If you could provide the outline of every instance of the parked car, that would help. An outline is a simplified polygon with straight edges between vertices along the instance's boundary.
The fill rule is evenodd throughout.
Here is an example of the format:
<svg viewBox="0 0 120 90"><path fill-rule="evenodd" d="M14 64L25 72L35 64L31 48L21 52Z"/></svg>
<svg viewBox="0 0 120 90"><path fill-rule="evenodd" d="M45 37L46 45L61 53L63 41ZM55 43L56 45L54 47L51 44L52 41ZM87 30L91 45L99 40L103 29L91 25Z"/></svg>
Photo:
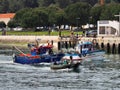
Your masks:
<svg viewBox="0 0 120 90"><path fill-rule="evenodd" d="M23 29L23 28L18 26L18 27L12 29L15 31L22 31Z"/></svg>
<svg viewBox="0 0 120 90"><path fill-rule="evenodd" d="M89 30L91 31L86 31L86 36L89 37L96 37L97 35L97 30Z"/></svg>

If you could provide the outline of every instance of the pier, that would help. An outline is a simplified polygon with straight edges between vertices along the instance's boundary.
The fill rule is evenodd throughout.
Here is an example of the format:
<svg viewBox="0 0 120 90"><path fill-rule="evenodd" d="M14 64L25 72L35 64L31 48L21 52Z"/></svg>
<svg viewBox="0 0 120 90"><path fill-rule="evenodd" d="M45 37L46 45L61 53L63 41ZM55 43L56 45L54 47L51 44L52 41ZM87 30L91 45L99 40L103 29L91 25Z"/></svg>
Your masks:
<svg viewBox="0 0 120 90"><path fill-rule="evenodd" d="M27 44L31 42L35 42L35 39L41 39L40 43L43 44L41 43L46 43L49 39L49 41L53 41L54 48L59 49L57 50L61 50L63 48L69 49L70 48L74 48L78 41L91 41L95 43L97 48L105 50L106 52L107 53L112 54L110 53L115 54L120 54L120 37L96 37L97 38L89 37L85 37L79 36L77 40L71 40L69 36L64 37L54 36L0 36L0 43L7 44L9 45L11 43L20 43L22 44L23 42Z"/></svg>
<svg viewBox="0 0 120 90"><path fill-rule="evenodd" d="M66 48L66 49L70 48L74 48L77 42L78 43L80 41L89 41L93 42L98 49L100 49L105 50L107 54L120 54L120 37L99 37L95 38L91 37L80 37L79 36L78 41L72 40L69 39L71 38L65 37L64 38L62 37L58 42L58 50L60 50L62 48Z"/></svg>

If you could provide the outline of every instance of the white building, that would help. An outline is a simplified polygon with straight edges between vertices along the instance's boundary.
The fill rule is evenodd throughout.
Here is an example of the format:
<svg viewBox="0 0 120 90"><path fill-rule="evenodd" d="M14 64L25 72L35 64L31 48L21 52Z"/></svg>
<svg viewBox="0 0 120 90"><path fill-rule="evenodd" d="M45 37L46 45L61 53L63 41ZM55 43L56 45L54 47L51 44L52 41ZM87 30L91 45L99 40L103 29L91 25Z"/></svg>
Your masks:
<svg viewBox="0 0 120 90"><path fill-rule="evenodd" d="M98 21L97 24L98 36L119 36L120 31L119 30L119 22L117 21L112 21L104 20L100 20L102 21Z"/></svg>
<svg viewBox="0 0 120 90"><path fill-rule="evenodd" d="M6 26L10 20L14 18L15 14L16 13L2 13L4 14L0 14L0 23L1 21L5 22Z"/></svg>

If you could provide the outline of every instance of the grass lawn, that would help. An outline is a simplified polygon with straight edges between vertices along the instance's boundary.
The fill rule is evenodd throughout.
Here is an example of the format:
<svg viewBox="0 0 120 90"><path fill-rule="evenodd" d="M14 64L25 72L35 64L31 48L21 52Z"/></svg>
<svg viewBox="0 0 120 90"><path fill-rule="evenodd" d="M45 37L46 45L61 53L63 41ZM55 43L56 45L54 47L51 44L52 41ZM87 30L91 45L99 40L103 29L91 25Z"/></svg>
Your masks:
<svg viewBox="0 0 120 90"><path fill-rule="evenodd" d="M49 31L37 31L39 32L31 31L7 31L6 34L9 35L49 35L48 32ZM66 36L67 36L71 34L71 31L67 30L65 30L61 31L61 33L62 37L63 35ZM50 33L51 36L55 36L59 35L59 31L54 31ZM74 32L75 36L77 34L81 35L82 34L81 30L80 32ZM2 34L2 32L0 32L1 36Z"/></svg>

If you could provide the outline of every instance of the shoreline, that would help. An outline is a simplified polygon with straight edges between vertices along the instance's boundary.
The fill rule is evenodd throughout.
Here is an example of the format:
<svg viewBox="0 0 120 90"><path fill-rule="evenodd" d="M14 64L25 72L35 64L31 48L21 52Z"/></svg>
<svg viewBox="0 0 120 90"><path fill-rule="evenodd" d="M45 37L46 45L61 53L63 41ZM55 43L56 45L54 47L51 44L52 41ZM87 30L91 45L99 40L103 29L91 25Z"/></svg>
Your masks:
<svg viewBox="0 0 120 90"><path fill-rule="evenodd" d="M52 48L57 49L58 49L58 42L60 41L65 42L67 41L68 43L70 39L68 38L64 38L64 37L60 39L59 36L19 36L10 35L6 36L0 36L0 46L1 50L3 48L12 48L12 46L16 46L20 48L28 48L27 45L29 43L35 43L35 40L39 39L39 43L40 45L45 44L49 43L48 42L49 40L49 42L53 41L53 45L54 47ZM105 38L99 37L95 38L91 37L82 37L78 40L85 41L93 41L94 38L99 44L100 46L102 42L103 43L106 45L108 44L106 43L110 43L110 45L113 45L114 43L118 46L119 43L120 45L120 37L103 37Z"/></svg>
<svg viewBox="0 0 120 90"><path fill-rule="evenodd" d="M39 43L40 45L43 44L47 44L47 42L53 40L53 44L55 49L57 48L58 36L0 36L0 49L4 49L2 48L8 49L12 49L13 46L16 46L20 48L27 49L28 48L27 45L29 43L35 43L35 40L39 39Z"/></svg>
<svg viewBox="0 0 120 90"><path fill-rule="evenodd" d="M27 44L21 45L23 44L17 43L1 43L0 41L0 49L3 49L1 50L6 49L13 49L13 46L16 46L20 48L21 49L27 49L27 47L28 49Z"/></svg>

